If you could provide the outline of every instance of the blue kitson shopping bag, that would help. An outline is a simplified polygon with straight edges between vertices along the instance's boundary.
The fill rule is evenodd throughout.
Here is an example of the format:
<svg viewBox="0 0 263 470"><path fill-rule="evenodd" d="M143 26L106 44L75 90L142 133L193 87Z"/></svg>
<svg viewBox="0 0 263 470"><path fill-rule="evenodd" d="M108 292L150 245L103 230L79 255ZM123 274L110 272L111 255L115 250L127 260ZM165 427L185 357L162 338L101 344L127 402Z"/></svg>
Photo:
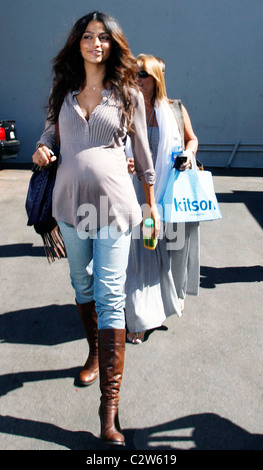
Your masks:
<svg viewBox="0 0 263 470"><path fill-rule="evenodd" d="M183 171L179 171L173 168L170 173L164 195L162 199L163 221L168 222L197 222L221 219L222 217L218 202L215 194L212 176L211 172L192 169Z"/></svg>

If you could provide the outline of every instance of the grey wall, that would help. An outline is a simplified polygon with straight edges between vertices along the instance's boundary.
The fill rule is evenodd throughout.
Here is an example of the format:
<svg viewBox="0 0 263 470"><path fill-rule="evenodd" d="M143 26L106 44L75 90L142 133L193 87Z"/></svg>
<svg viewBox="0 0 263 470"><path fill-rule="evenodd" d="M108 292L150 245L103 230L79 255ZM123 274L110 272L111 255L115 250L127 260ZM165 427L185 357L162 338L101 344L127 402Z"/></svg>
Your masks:
<svg viewBox="0 0 263 470"><path fill-rule="evenodd" d="M15 0L8 2L1 0L0 22L1 60L0 67L0 119L15 119L21 144L19 161L30 161L35 144L43 129L44 117L44 108L51 83L51 60L62 46L74 22L81 16L93 9L100 9L116 17L124 30L132 51L136 55L141 52L152 53L162 57L166 63L166 83L169 97L181 98L189 112L200 143L199 159L213 166L224 166L232 160L232 166L246 166L263 167L263 95L262 86L263 66L262 55L263 33L262 23L263 15L263 0L97 0L93 2L85 0ZM232 154L233 149L238 152Z"/></svg>

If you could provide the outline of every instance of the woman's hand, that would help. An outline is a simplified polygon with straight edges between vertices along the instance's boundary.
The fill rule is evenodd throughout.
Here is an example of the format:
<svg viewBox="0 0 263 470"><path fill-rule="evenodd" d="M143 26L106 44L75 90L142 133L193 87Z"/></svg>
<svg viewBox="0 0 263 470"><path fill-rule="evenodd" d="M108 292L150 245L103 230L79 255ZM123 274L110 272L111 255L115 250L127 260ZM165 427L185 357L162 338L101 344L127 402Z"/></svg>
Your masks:
<svg viewBox="0 0 263 470"><path fill-rule="evenodd" d="M155 202L154 189L154 185L145 183L146 182L142 182L145 194L145 202L143 219L150 217L154 220L154 230L153 234L154 238L157 238L159 234L160 230L160 217L158 209Z"/></svg>
<svg viewBox="0 0 263 470"><path fill-rule="evenodd" d="M187 158L186 162L183 163L179 168L180 171L184 171L192 167L192 160L194 157L194 152L190 149L185 149L182 156L186 156Z"/></svg>
<svg viewBox="0 0 263 470"><path fill-rule="evenodd" d="M127 158L127 160L128 172L134 175L135 174L136 174L134 163L134 159L132 158Z"/></svg>
<svg viewBox="0 0 263 470"><path fill-rule="evenodd" d="M147 203L144 207L143 221L147 218L152 218L154 222L154 226L152 235L154 239L157 239L160 231L160 217L158 209L155 203L151 206L150 207Z"/></svg>
<svg viewBox="0 0 263 470"><path fill-rule="evenodd" d="M154 221L154 227L153 238L156 239L157 239L160 231L160 217L159 212L156 205L155 205L150 208L150 216Z"/></svg>
<svg viewBox="0 0 263 470"><path fill-rule="evenodd" d="M48 147L44 145L40 145L39 147L33 155L32 157L33 161L36 165L43 166L47 166L52 162L56 160L57 158L53 153Z"/></svg>

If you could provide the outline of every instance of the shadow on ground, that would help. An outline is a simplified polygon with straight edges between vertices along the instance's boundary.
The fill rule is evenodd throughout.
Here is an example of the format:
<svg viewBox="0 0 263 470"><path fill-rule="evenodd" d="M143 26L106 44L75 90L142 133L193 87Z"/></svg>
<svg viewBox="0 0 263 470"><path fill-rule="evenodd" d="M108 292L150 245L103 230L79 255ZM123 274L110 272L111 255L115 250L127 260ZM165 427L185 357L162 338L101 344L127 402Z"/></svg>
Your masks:
<svg viewBox="0 0 263 470"><path fill-rule="evenodd" d="M130 429L122 430L125 436L126 444L123 450L180 450L184 449L191 450L263 450L263 436L249 433L230 421L215 414L209 413L204 413L181 418L156 426L138 430ZM3 433L31 438L47 442L51 442L65 449L74 450L104 450L108 447L102 443L100 439L87 431L72 431L61 428L53 424L40 422L8 416L0 416L0 432ZM181 434L189 428L192 429L191 436L189 433ZM88 413L87 415L87 429L88 427Z"/></svg>
<svg viewBox="0 0 263 470"><path fill-rule="evenodd" d="M247 266L225 267L219 267L201 266L200 271L200 288L215 288L217 284L242 283L246 283L263 282L263 266L256 265L254 266Z"/></svg>
<svg viewBox="0 0 263 470"><path fill-rule="evenodd" d="M233 204L238 203L242 203L244 204L261 227L263 227L263 191L241 191L235 190L230 193L216 193L217 199L219 203L229 203Z"/></svg>
<svg viewBox="0 0 263 470"><path fill-rule="evenodd" d="M0 341L5 342L19 344L35 344L49 346L56 345L84 338L84 334L82 329L80 320L78 316L76 306L71 304L61 305L52 304L46 306L13 311L0 315Z"/></svg>

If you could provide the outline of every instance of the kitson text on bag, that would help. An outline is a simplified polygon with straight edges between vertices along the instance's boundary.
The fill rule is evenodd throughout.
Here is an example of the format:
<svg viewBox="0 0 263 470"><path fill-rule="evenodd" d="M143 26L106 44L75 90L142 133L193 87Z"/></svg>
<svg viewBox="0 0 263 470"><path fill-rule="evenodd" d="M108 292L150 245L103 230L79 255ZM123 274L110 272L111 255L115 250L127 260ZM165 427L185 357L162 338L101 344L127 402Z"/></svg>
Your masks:
<svg viewBox="0 0 263 470"><path fill-rule="evenodd" d="M178 201L175 197L174 200L174 205L176 212L183 212L192 211L196 212L202 210L200 211L214 210L215 208L213 201L209 200L202 200L200 201L196 200L190 201L189 198L184 198L180 201Z"/></svg>

